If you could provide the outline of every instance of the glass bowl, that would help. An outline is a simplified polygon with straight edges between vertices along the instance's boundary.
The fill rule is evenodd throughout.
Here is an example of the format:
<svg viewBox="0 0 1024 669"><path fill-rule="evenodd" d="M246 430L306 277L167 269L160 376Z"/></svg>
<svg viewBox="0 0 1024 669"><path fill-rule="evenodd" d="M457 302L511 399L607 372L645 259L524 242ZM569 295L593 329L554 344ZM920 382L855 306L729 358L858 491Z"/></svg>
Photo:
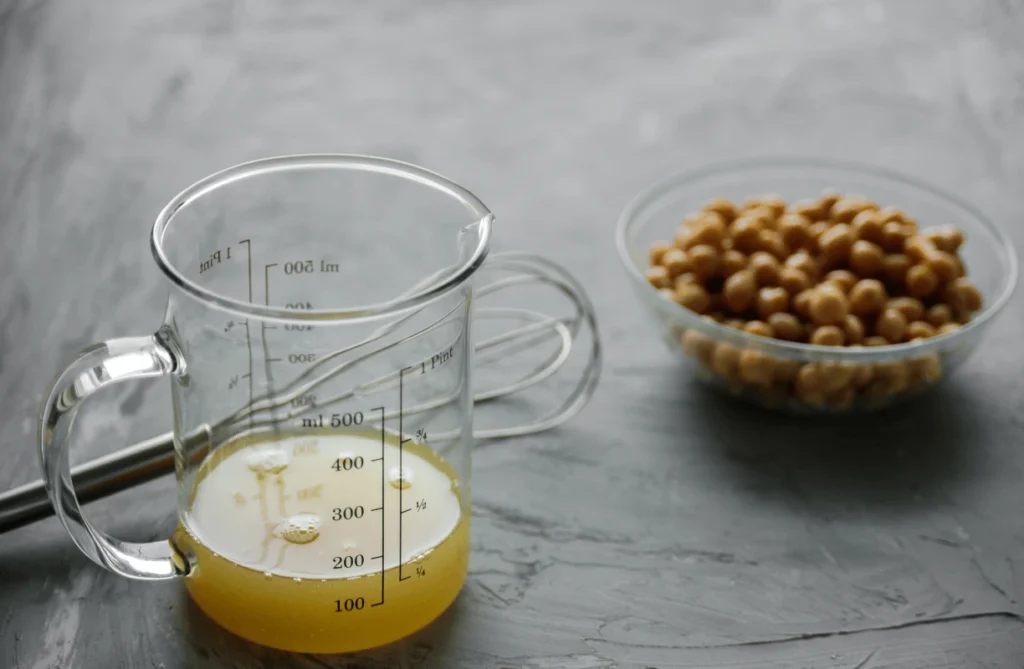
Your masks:
<svg viewBox="0 0 1024 669"><path fill-rule="evenodd" d="M765 407L797 413L837 413L878 409L925 392L942 381L970 356L1009 300L1017 282L1018 261L1009 237L973 206L940 189L888 170L831 160L808 159L763 159L717 164L665 179L637 195L622 212L616 230L617 248L632 287L668 348L688 361L697 379ZM699 210L710 199L721 196L737 203L751 197L775 192L788 202L814 197L827 190L868 197L882 206L897 206L916 219L921 228L952 224L962 230L966 239L959 252L969 279L978 287L984 299L983 307L970 321L952 333L895 345L858 348L818 346L762 337L722 325L662 297L645 278L651 243L673 237L684 215ZM818 380L815 392L805 392L808 383L798 384L799 376Z"/></svg>

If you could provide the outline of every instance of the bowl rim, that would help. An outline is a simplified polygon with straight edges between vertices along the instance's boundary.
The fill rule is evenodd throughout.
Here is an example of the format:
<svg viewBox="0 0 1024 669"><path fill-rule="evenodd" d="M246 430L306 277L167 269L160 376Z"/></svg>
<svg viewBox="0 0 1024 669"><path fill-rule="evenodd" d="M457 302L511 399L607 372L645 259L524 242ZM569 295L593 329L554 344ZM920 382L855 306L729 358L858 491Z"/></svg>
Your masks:
<svg viewBox="0 0 1024 669"><path fill-rule="evenodd" d="M828 158L789 156L763 156L754 158L733 159L708 163L696 168L678 171L648 186L632 197L620 213L616 226L615 237L618 256L631 280L649 306L689 328L696 329L720 339L742 342L783 354L787 358L869 362L888 361L953 348L958 341L995 318L1009 302L1018 282L1018 256L1011 240L1004 230L972 204L941 188L894 170L860 162ZM756 335L720 324L657 294L631 258L627 234L638 217L648 206L672 192L715 176L734 174L772 167L789 169L814 168L843 171L870 177L886 179L929 194L969 215L992 234L1005 253L1006 271L997 297L972 320L951 333L904 343L873 347L834 347L792 342Z"/></svg>

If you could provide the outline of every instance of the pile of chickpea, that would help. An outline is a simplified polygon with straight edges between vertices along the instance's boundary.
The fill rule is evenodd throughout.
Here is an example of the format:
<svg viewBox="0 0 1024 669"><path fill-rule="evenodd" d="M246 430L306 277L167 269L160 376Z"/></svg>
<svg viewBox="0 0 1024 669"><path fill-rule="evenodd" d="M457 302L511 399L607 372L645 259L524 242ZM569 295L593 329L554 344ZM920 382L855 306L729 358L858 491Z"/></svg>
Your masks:
<svg viewBox="0 0 1024 669"><path fill-rule="evenodd" d="M684 218L672 242L656 242L650 247L647 280L663 297L718 323L764 337L823 346L875 346L894 345L950 333L969 321L982 307L982 295L968 279L959 252L965 237L956 227L919 228L916 221L901 209L881 206L865 197L825 193L817 198L788 204L778 195L755 196L738 205L718 197ZM751 387L773 397L794 397L804 403L845 407L860 397L871 399L890 397L938 380L942 365L936 354L896 362L858 365L822 362L804 363L772 357L753 348L744 350L689 329L680 334L683 349L730 383Z"/></svg>

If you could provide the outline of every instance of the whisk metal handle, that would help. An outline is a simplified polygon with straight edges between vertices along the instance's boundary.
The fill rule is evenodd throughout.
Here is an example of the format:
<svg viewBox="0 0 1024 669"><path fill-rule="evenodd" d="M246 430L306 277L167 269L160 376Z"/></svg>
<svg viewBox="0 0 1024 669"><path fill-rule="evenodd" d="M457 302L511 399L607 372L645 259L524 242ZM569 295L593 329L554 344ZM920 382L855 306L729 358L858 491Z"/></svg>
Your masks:
<svg viewBox="0 0 1024 669"><path fill-rule="evenodd" d="M160 477L174 470L173 434L168 432L72 468L71 472L73 484L80 502L87 503ZM0 534L53 515L54 511L42 480L37 480L0 494Z"/></svg>

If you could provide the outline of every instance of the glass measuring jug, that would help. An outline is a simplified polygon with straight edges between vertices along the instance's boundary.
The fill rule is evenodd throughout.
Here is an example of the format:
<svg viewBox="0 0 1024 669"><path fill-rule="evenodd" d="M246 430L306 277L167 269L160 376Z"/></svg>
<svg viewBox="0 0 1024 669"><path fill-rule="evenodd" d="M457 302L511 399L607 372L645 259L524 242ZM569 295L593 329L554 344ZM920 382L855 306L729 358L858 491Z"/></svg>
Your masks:
<svg viewBox="0 0 1024 669"><path fill-rule="evenodd" d="M208 177L181 192L162 210L152 230L152 254L172 286L163 323L154 335L110 340L84 350L55 380L41 410L39 447L46 489L54 510L78 547L98 565L138 580L181 577L199 608L224 627L257 643L301 652L344 652L381 645L420 629L448 607L463 586L469 557L470 478L474 404L531 386L562 367L582 323L593 329L588 365L565 403L532 423L475 432L477 437L501 437L540 431L566 420L584 405L598 381L600 350L592 309L579 284L558 267L526 254L499 255L486 264L506 276L481 287L476 277L488 254L494 216L474 195L437 174L397 161L359 156L310 154L248 162ZM85 398L116 381L168 376L172 386L174 460L178 487L178 529L170 540L132 544L101 533L83 515L70 475L68 452L74 418ZM569 297L577 309L571 318L554 318L526 309L478 308L479 297L526 282L541 282ZM499 388L473 390L473 367L507 352L536 344L547 337L557 342L551 354L521 377ZM472 337L473 324L484 318L513 319L518 327L482 341Z"/></svg>

